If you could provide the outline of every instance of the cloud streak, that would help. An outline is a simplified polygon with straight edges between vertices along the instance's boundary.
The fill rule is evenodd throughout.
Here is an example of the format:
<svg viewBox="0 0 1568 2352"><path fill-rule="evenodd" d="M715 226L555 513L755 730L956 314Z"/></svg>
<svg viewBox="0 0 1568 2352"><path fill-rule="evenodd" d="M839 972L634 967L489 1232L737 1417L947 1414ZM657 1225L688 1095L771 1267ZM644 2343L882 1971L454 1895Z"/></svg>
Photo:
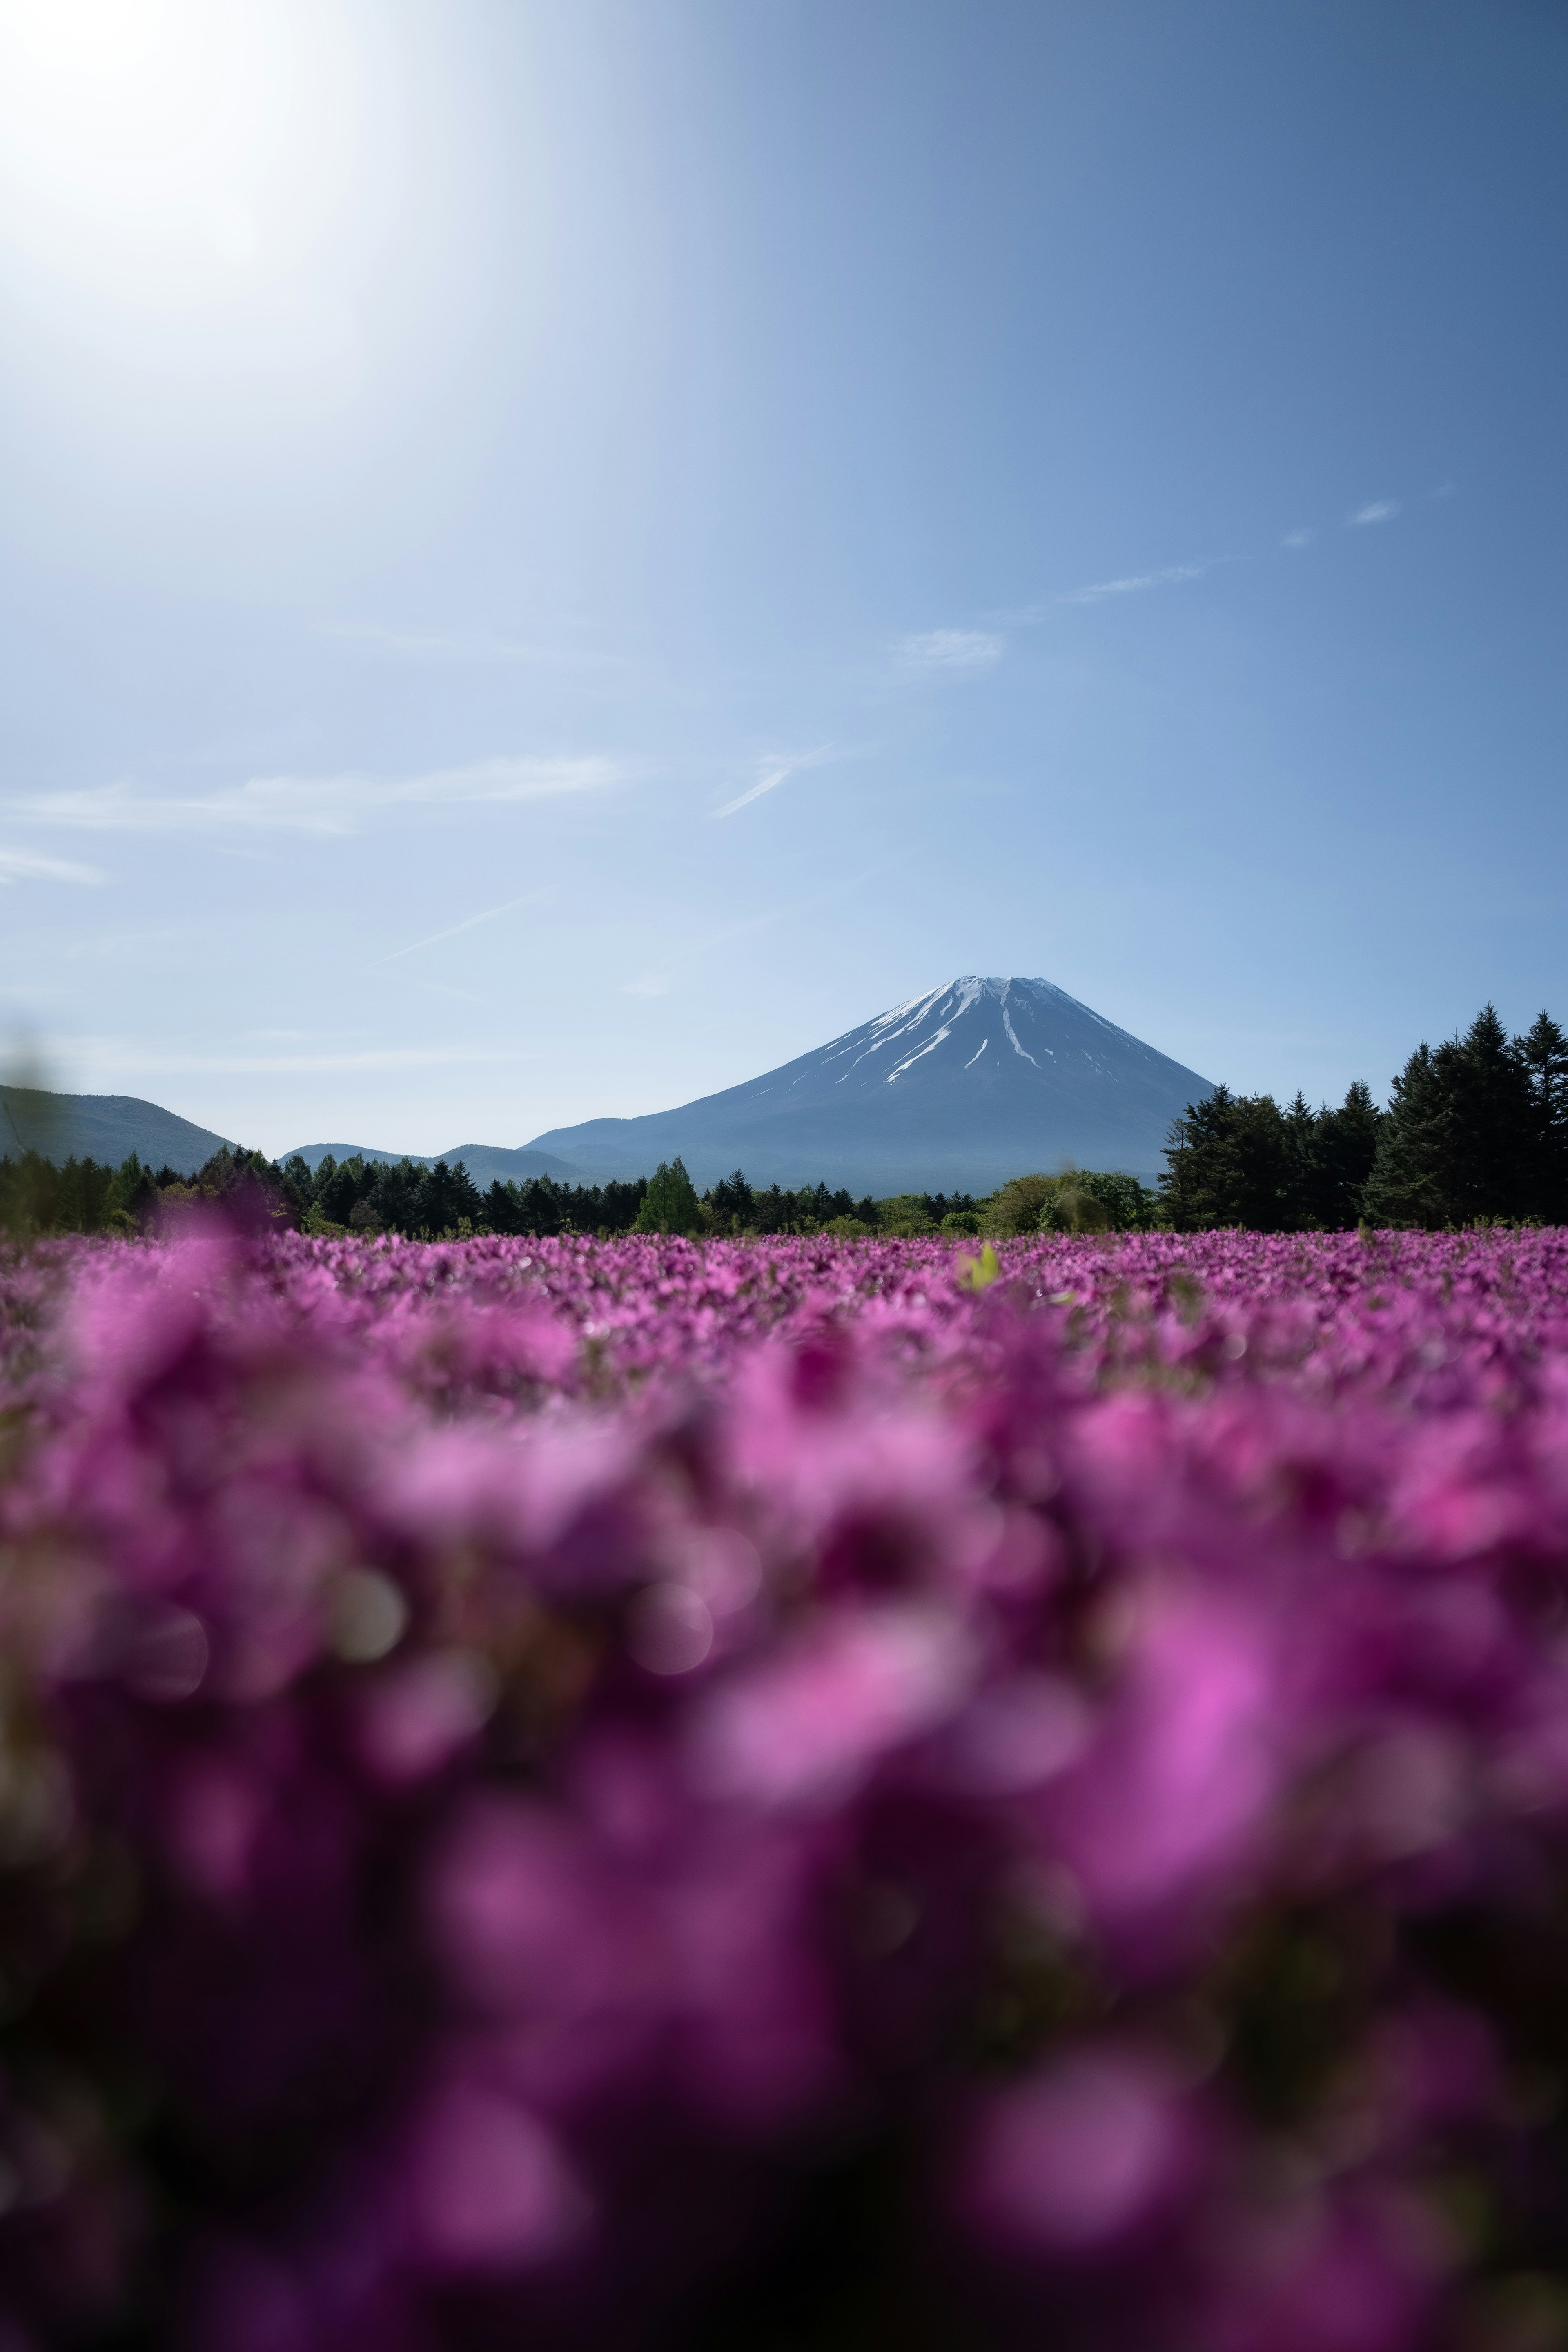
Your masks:
<svg viewBox="0 0 1568 2352"><path fill-rule="evenodd" d="M1391 498L1366 503L1347 516L1345 528L1354 529L1376 525L1394 519L1400 510L1398 502Z"/></svg>
<svg viewBox="0 0 1568 2352"><path fill-rule="evenodd" d="M619 655L512 638L482 630L428 631L405 630L368 624L343 624L323 628L319 634L329 640L395 659L460 665L531 666L587 670L626 669L631 666Z"/></svg>
<svg viewBox="0 0 1568 2352"><path fill-rule="evenodd" d="M377 965L385 964L458 936L526 904L536 903L546 894L534 890L495 907L477 913L452 926L409 944L374 961Z"/></svg>
<svg viewBox="0 0 1568 2352"><path fill-rule="evenodd" d="M619 761L596 756L555 759L512 755L390 780L352 773L323 777L267 776L187 797L142 793L128 782L46 794L13 803L14 810L37 823L80 830L141 833L291 833L327 836L353 835L407 809L510 804L595 791L626 781L630 771Z"/></svg>
<svg viewBox="0 0 1568 2352"><path fill-rule="evenodd" d="M1204 577L1206 567L1199 564L1183 564L1091 584L1062 593L1056 601L1060 604L1074 605L1091 605L1110 598L1191 582Z"/></svg>
<svg viewBox="0 0 1568 2352"><path fill-rule="evenodd" d="M288 1054L242 1054L213 1055L148 1052L94 1040L79 1042L75 1050L126 1076L184 1075L223 1076L329 1074L405 1070L460 1065L494 1065L538 1060L538 1055L512 1049L483 1049L447 1045L432 1047L405 1047Z"/></svg>
<svg viewBox="0 0 1568 2352"><path fill-rule="evenodd" d="M106 879L100 871L91 867L28 852L0 847L0 887L22 880L40 880L59 882L79 887L98 887Z"/></svg>
<svg viewBox="0 0 1568 2352"><path fill-rule="evenodd" d="M901 669L940 678L973 677L996 667L1006 651L1006 637L990 631L948 627L914 635L899 641L894 649L895 658Z"/></svg>
<svg viewBox="0 0 1568 2352"><path fill-rule="evenodd" d="M833 746L826 745L805 752L767 758L759 762L757 780L753 785L710 813L714 821L727 818L772 792L798 772L821 764L834 756Z"/></svg>

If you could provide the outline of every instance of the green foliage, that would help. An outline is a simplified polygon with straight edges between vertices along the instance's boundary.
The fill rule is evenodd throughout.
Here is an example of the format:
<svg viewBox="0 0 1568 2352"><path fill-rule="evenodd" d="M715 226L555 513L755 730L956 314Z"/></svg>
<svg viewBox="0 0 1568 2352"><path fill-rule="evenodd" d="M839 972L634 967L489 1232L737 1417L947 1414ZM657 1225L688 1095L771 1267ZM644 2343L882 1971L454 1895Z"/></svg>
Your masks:
<svg viewBox="0 0 1568 2352"><path fill-rule="evenodd" d="M1568 1040L1543 1012L1527 1034L1511 1040L1492 1006L1484 1006L1466 1034L1431 1049L1423 1042L1397 1078L1363 1198L1364 1213L1373 1224L1433 1228L1483 1220L1540 1218L1557 1223L1568 1213Z"/></svg>
<svg viewBox="0 0 1568 2352"><path fill-rule="evenodd" d="M1223 1087L1173 1124L1160 1190L1164 1216L1180 1232L1235 1224L1263 1232L1412 1226L1432 1229L1496 1220L1568 1222L1568 1037L1544 1012L1523 1036L1510 1038L1492 1006L1486 1005L1465 1034L1434 1048L1422 1042L1393 1083L1389 1110L1380 1114L1364 1083L1352 1084L1342 1107L1313 1111L1300 1094L1283 1112L1271 1096L1237 1097Z"/></svg>
<svg viewBox="0 0 1568 2352"><path fill-rule="evenodd" d="M1037 1172L1014 1178L983 1204L984 1230L999 1237L1043 1232L1080 1233L1111 1230L1147 1230L1156 1222L1160 1202L1132 1176L1121 1171L1080 1171L1070 1169L1053 1175Z"/></svg>
<svg viewBox="0 0 1568 2352"><path fill-rule="evenodd" d="M1300 1094L1283 1112L1271 1095L1237 1096L1222 1086L1173 1123L1165 1150L1167 1166L1158 1183L1162 1214L1179 1232L1236 1225L1260 1232L1350 1229L1358 1223L1383 1121L1364 1084L1355 1082L1340 1108L1313 1111Z"/></svg>
<svg viewBox="0 0 1568 2352"><path fill-rule="evenodd" d="M682 1160L679 1156L671 1163L659 1162L650 1181L633 1230L644 1233L697 1234L702 1231L703 1222L697 1194Z"/></svg>
<svg viewBox="0 0 1568 2352"><path fill-rule="evenodd" d="M58 1167L34 1151L0 1160L0 1229L16 1238L67 1233L130 1234L165 1228L194 1208L216 1209L243 1230L262 1231L293 1224L309 1197L259 1152L225 1148L192 1175L164 1166L155 1173L132 1154L117 1168L72 1157Z"/></svg>
<svg viewBox="0 0 1568 2352"><path fill-rule="evenodd" d="M1234 1225L1264 1232L1280 1231L1289 1222L1288 1197L1290 1155L1286 1118L1271 1095L1235 1096L1223 1085L1174 1122L1166 1147L1167 1171L1161 1180L1161 1191L1170 1221L1180 1231Z"/></svg>
<svg viewBox="0 0 1568 2352"><path fill-rule="evenodd" d="M632 1230L647 1192L647 1179L607 1182L601 1186L566 1186L544 1175L519 1182L494 1181L481 1202L481 1228L496 1234L545 1237L566 1232L581 1232L608 1237Z"/></svg>
<svg viewBox="0 0 1568 2352"><path fill-rule="evenodd" d="M1445 1150L1446 1106L1442 1076L1430 1047L1423 1041L1392 1085L1390 1107L1362 1199L1363 1218L1373 1226L1439 1226L1447 1221L1447 1202L1441 1174Z"/></svg>
<svg viewBox="0 0 1568 2352"><path fill-rule="evenodd" d="M960 1260L956 1278L961 1286L977 1292L986 1288L999 1277L1001 1266L993 1244L987 1240L975 1258Z"/></svg>
<svg viewBox="0 0 1568 2352"><path fill-rule="evenodd" d="M1016 1177L992 1196L985 1212L984 1230L997 1236L1016 1235L1037 1231L1042 1209L1054 1199L1062 1181L1059 1176L1034 1173Z"/></svg>
<svg viewBox="0 0 1568 2352"><path fill-rule="evenodd" d="M59 1168L32 1150L0 1160L0 1229L19 1239L44 1234L102 1232L120 1229L115 1219L132 1223L127 1213L133 1201L139 1202L143 1170L134 1156L117 1170L89 1159L79 1160L73 1156Z"/></svg>
<svg viewBox="0 0 1568 2352"><path fill-rule="evenodd" d="M1094 1193L1081 1187L1074 1174L1064 1177L1054 1192L1043 1202L1038 1214L1037 1230L1045 1232L1080 1234L1110 1230L1111 1219L1109 1209Z"/></svg>
<svg viewBox="0 0 1568 2352"><path fill-rule="evenodd" d="M951 1211L941 1219L940 1231L944 1236L960 1237L978 1236L982 1229L982 1221L978 1211Z"/></svg>
<svg viewBox="0 0 1568 2352"><path fill-rule="evenodd" d="M1158 1194L1143 1185L1135 1176L1121 1171L1071 1171L1063 1183L1105 1210L1108 1228L1119 1231L1151 1230L1158 1221L1160 1204Z"/></svg>
<svg viewBox="0 0 1568 2352"><path fill-rule="evenodd" d="M1543 1010L1529 1031L1514 1042L1530 1092L1529 1129L1535 1211L1544 1222L1556 1224L1568 1221L1568 1039L1559 1026Z"/></svg>
<svg viewBox="0 0 1568 2352"><path fill-rule="evenodd" d="M700 1206L704 1230L721 1235L735 1235L744 1233L752 1224L756 1209L755 1194L742 1171L738 1169L729 1177L721 1180L704 1195Z"/></svg>
<svg viewBox="0 0 1568 2352"><path fill-rule="evenodd" d="M1336 1109L1324 1105L1314 1116L1311 1134L1303 1140L1297 1204L1301 1225L1322 1230L1350 1230L1363 1215L1364 1189L1373 1166L1384 1115L1378 1110L1368 1087L1359 1079L1351 1084L1343 1104Z"/></svg>
<svg viewBox="0 0 1568 2352"><path fill-rule="evenodd" d="M878 1230L887 1237L915 1238L927 1236L935 1229L926 1195L920 1194L900 1194L876 1202Z"/></svg>
<svg viewBox="0 0 1568 2352"><path fill-rule="evenodd" d="M739 1170L705 1193L700 1205L706 1232L741 1236L828 1233L847 1238L925 1236L936 1233L949 1214L974 1215L975 1204L971 1196L920 1193L856 1200L847 1189L830 1190L824 1182L790 1191L775 1183L765 1189L752 1188Z"/></svg>

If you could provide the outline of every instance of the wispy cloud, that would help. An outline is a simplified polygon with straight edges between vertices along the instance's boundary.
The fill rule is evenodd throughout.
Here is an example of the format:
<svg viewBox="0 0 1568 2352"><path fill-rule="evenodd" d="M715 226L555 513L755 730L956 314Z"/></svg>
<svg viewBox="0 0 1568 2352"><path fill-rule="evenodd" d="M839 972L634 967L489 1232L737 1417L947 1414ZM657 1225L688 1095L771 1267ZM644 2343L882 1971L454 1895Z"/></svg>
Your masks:
<svg viewBox="0 0 1568 2352"><path fill-rule="evenodd" d="M961 628L942 628L908 636L894 646L895 659L902 669L940 677L964 677L977 676L997 666L1006 650L1006 637L994 632Z"/></svg>
<svg viewBox="0 0 1568 2352"><path fill-rule="evenodd" d="M1400 510L1398 502L1391 498L1369 502L1346 516L1346 528L1361 528L1384 523L1396 517Z"/></svg>
<svg viewBox="0 0 1568 2352"><path fill-rule="evenodd" d="M41 880L60 882L83 887L95 887L102 884L106 877L95 868L32 853L0 847L0 887L20 880Z"/></svg>
<svg viewBox="0 0 1568 2352"><path fill-rule="evenodd" d="M1192 582L1203 577L1206 567L1199 564L1182 564L1143 573L1110 580L1064 593L1055 601L1066 604L1090 605L1109 598Z"/></svg>
<svg viewBox="0 0 1568 2352"><path fill-rule="evenodd" d="M1313 527L1300 527L1287 533L1282 537L1281 545L1292 549L1300 549L1311 543L1319 534Z"/></svg>
<svg viewBox="0 0 1568 2352"><path fill-rule="evenodd" d="M603 789L626 780L630 771L619 761L597 756L554 759L513 755L390 780L353 773L323 777L279 776L258 778L195 795L150 794L125 782L16 801L13 810L37 822L88 831L230 833L237 831L290 832L329 836L355 835L405 808L511 803Z"/></svg>
<svg viewBox="0 0 1568 2352"><path fill-rule="evenodd" d="M486 630L416 630L371 625L342 624L325 626L318 634L328 639L392 658L440 664L521 666L603 670L630 667L620 655L514 637Z"/></svg>
<svg viewBox="0 0 1568 2352"><path fill-rule="evenodd" d="M475 914L451 926L405 946L374 961L375 964L385 964L458 936L526 904L536 903L546 895L542 891L533 891Z"/></svg>
<svg viewBox="0 0 1568 2352"><path fill-rule="evenodd" d="M822 764L836 756L833 745L823 745L805 752L773 756L759 761L756 780L748 789L710 813L714 820L726 818L773 791L800 771Z"/></svg>
<svg viewBox="0 0 1568 2352"><path fill-rule="evenodd" d="M471 1048L455 1045L265 1054L149 1053L129 1043L118 1047L100 1039L78 1043L79 1054L93 1048L90 1059L124 1076L331 1074L362 1071L390 1071L462 1065L521 1063L540 1057L519 1050Z"/></svg>

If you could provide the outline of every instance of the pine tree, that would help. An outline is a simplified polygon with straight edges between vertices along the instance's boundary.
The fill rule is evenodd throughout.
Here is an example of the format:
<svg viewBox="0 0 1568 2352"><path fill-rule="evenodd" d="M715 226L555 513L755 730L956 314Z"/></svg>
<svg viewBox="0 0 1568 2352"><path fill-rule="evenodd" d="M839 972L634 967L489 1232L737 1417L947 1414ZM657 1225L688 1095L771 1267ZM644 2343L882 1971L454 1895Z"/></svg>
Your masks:
<svg viewBox="0 0 1568 2352"><path fill-rule="evenodd" d="M703 1198L712 1214L717 1231L723 1233L743 1229L752 1222L756 1207L755 1196L742 1171L738 1168L729 1177L721 1179Z"/></svg>
<svg viewBox="0 0 1568 2352"><path fill-rule="evenodd" d="M1280 1223L1284 1229L1297 1231L1322 1223L1318 1197L1318 1150L1320 1120L1300 1089L1281 1117L1281 1138L1283 1173L1279 1208Z"/></svg>
<svg viewBox="0 0 1568 2352"><path fill-rule="evenodd" d="M1222 1138L1229 1121L1234 1099L1223 1083L1200 1103L1192 1104L1172 1123L1163 1150L1167 1165L1158 1178L1158 1187L1168 1219L1177 1231L1197 1231L1215 1220L1208 1215L1215 1195L1214 1174Z"/></svg>
<svg viewBox="0 0 1568 2352"><path fill-rule="evenodd" d="M1510 1218L1529 1213L1531 1206L1532 1102L1530 1072L1492 1005L1483 1007L1463 1039L1439 1049L1438 1060L1448 1089L1448 1113L1443 1179L1452 1221L1465 1224L1479 1218Z"/></svg>
<svg viewBox="0 0 1568 2352"><path fill-rule="evenodd" d="M1343 1104L1336 1109L1324 1105L1316 1115L1311 1146L1305 1223L1316 1229L1330 1231L1352 1229L1361 1218L1363 1192L1373 1167L1382 1117L1364 1081L1351 1084Z"/></svg>
<svg viewBox="0 0 1568 2352"><path fill-rule="evenodd" d="M1363 1214L1373 1225L1434 1227L1443 1224L1450 1212L1444 1182L1447 1111L1447 1088L1436 1057L1424 1040L1392 1085L1390 1107L1380 1129L1373 1168L1363 1192Z"/></svg>
<svg viewBox="0 0 1568 2352"><path fill-rule="evenodd" d="M1159 1183L1169 1216L1179 1231L1236 1225L1264 1232L1279 1231L1289 1211L1289 1171L1285 1119L1272 1096L1237 1097L1222 1086L1174 1123L1165 1148L1168 1166Z"/></svg>
<svg viewBox="0 0 1568 2352"><path fill-rule="evenodd" d="M1531 1212L1551 1224L1568 1222L1568 1041L1560 1026L1542 1010L1528 1033L1515 1042L1531 1095Z"/></svg>

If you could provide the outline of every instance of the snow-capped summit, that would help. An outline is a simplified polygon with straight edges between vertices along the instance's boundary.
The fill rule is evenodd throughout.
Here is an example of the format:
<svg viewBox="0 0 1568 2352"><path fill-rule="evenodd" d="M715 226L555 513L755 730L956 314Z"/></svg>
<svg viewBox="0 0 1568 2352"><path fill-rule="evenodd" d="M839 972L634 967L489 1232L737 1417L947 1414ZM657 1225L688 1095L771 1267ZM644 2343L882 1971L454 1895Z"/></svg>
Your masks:
<svg viewBox="0 0 1568 2352"><path fill-rule="evenodd" d="M1063 1165L1121 1168L1152 1179L1172 1119L1212 1090L1210 1082L1150 1047L1041 978L968 976L906 1002L779 1069L668 1112L626 1119L601 1118L540 1135L531 1148L558 1153L598 1176L635 1176L679 1152L700 1186L740 1165L753 1182L825 1181L884 1193L901 1189L984 1191L1017 1173Z"/></svg>

